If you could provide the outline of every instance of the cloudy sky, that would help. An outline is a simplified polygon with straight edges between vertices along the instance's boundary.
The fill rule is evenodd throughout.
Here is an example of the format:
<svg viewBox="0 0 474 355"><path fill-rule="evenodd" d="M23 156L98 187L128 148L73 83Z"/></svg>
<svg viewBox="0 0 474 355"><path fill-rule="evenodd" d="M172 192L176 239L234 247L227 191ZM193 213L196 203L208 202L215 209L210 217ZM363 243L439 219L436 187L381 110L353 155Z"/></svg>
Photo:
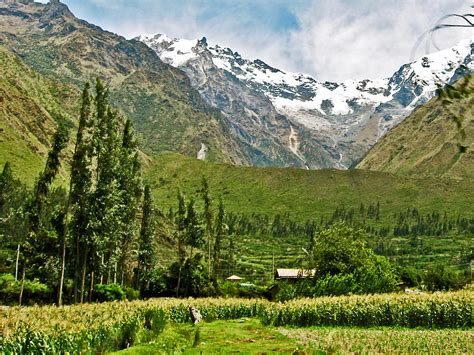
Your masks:
<svg viewBox="0 0 474 355"><path fill-rule="evenodd" d="M169 0L63 0L76 16L129 38L142 34L164 33L170 36L189 39L207 37L209 43L229 47L250 59L262 59L271 65L284 70L310 74L321 80L337 81L354 78L373 78L390 76L399 66L435 49L433 42L440 48L452 47L461 39L474 37L473 29L446 29L438 31L432 40L425 41L417 47L417 40L428 30L433 27L442 16L452 13L473 13L474 0Z"/></svg>

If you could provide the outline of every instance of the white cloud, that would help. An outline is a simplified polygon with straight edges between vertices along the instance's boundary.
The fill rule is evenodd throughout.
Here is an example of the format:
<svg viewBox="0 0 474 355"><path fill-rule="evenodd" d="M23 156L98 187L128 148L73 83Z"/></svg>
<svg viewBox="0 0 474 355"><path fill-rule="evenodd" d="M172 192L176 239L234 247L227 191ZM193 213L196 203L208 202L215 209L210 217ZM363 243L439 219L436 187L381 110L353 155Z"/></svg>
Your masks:
<svg viewBox="0 0 474 355"><path fill-rule="evenodd" d="M411 54L420 36L434 25L439 18L448 13L469 13L469 2L448 0L425 1L413 0L379 1L371 0L354 2L339 0L321 0L314 3L310 10L301 15L301 31L292 33L290 42L293 49L292 61L301 60L301 70L313 73L319 78L330 80L342 80L350 78L385 77L391 75L399 66L425 54L424 46L419 47L415 54ZM460 39L474 36L472 30L449 29L451 30L441 30L435 34L436 42L442 47L454 46Z"/></svg>

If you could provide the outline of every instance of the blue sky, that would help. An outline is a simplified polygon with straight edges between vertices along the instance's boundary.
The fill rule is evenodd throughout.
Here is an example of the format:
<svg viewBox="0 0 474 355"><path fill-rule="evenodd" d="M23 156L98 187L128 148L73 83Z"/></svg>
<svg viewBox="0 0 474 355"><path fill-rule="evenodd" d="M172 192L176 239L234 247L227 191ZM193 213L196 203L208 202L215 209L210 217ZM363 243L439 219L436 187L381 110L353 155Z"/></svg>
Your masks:
<svg viewBox="0 0 474 355"><path fill-rule="evenodd" d="M76 16L129 38L142 34L164 33L169 36L189 39L206 37L209 43L229 47L250 59L262 59L269 64L288 71L308 73L322 80L339 81L354 78L373 78L390 76L401 65L435 49L422 46L412 55L413 49L419 37L433 26L441 16L451 13L472 13L470 6L474 4L471 0L193 0L63 0ZM436 35L436 42L440 48L454 45L462 38L474 38L472 30L443 30Z"/></svg>

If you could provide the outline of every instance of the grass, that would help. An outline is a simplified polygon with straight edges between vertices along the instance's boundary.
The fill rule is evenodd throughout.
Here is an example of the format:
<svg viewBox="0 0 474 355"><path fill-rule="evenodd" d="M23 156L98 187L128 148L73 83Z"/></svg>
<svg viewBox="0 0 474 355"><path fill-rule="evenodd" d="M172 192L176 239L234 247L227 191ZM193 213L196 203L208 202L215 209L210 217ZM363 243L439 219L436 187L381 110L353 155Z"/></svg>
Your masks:
<svg viewBox="0 0 474 355"><path fill-rule="evenodd" d="M155 340L149 344L133 347L114 354L135 355L177 352L185 354L207 354L240 353L246 354L281 353L287 354L302 353L318 354L327 353L447 353L474 353L474 330L437 330L393 328L388 327L370 328L328 327L309 328L265 327L257 319L244 319L229 321L217 321L209 323L203 323L195 327L182 325L169 327Z"/></svg>
<svg viewBox="0 0 474 355"><path fill-rule="evenodd" d="M164 338L160 335L153 343L135 347L119 352L116 354L139 355L144 354L167 353L172 347L174 351L179 351L185 354L211 354L234 353L252 354L266 352L277 353L288 353L292 354L299 351L303 351L304 346L298 344L298 340L287 337L273 328L263 326L257 319L243 319L228 321L217 321L209 323L203 323L196 326L194 332L188 334L189 338L183 337L182 327L170 327L163 334Z"/></svg>
<svg viewBox="0 0 474 355"><path fill-rule="evenodd" d="M470 179L474 179L474 152L473 148L474 136L474 75L470 75L459 81L455 86L459 89L461 82L468 80L471 93L460 100L454 100L453 104L449 105L449 111L438 97L434 98L429 102L415 110L408 118L388 132L368 153L364 159L359 163L358 167L362 168L408 175L429 176L447 176ZM453 114L461 119L464 136L462 135L453 118ZM466 152L460 153L458 145L467 147Z"/></svg>
<svg viewBox="0 0 474 355"><path fill-rule="evenodd" d="M396 222L394 214L416 207L423 215L435 211L443 215L445 211L451 216L473 217L474 211L471 206L474 195L471 184L466 180L412 179L387 173L359 170L325 170L309 171L293 169L242 167L204 162L177 154L162 154L150 161L145 170L145 181L151 184L157 206L165 212L170 208L176 209L176 196L178 188L189 197L194 197L200 202L199 192L202 176L208 179L211 193L215 200L222 195L227 211L247 214L258 213L271 215L290 213L292 219L301 222L310 219L328 219L337 207L344 206L348 209L354 208L357 212L361 203L366 206L380 202L380 221L366 220L376 227L394 227ZM306 256L301 248L307 247L308 239L291 236L280 237L239 235L235 240L236 269L228 271L252 280L259 279L267 281L272 278L272 264L275 255L275 267L291 267L304 264ZM374 239L373 246L381 243L393 251L386 253L396 263L413 265L420 269L440 261L455 265L461 263L460 254L471 249L473 235L454 233L441 236L420 236L418 246L413 247L411 237L393 237Z"/></svg>
<svg viewBox="0 0 474 355"><path fill-rule="evenodd" d="M261 213L270 215L281 214L288 212L297 220L302 221L323 216L329 217L337 207L342 206L358 208L362 202L366 206L379 202L385 217L380 220L381 225L390 219L393 213L416 207L422 212L441 211L448 211L453 214L474 215L471 205L473 194L471 184L466 181L415 179L400 177L387 173L359 170L337 170L331 169L311 171L296 169L241 167L224 164L209 163L172 153L156 156L147 168L144 174L146 181L151 184L157 204L164 210L176 206L176 194L178 187L188 196L197 197L203 176L208 179L213 197L222 196L229 211L241 213Z"/></svg>

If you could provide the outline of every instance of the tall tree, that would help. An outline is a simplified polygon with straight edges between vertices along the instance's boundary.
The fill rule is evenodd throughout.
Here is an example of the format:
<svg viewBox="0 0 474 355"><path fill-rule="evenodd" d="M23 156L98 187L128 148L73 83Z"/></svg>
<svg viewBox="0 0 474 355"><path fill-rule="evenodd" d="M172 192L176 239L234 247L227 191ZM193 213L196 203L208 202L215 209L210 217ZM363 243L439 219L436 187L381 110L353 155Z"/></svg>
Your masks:
<svg viewBox="0 0 474 355"><path fill-rule="evenodd" d="M225 209L222 197L219 200L218 210L215 222L215 233L214 253L213 257L214 261L214 269L216 274L219 274L221 271L220 258L221 260L221 251L228 229L227 225L225 222Z"/></svg>
<svg viewBox="0 0 474 355"><path fill-rule="evenodd" d="M210 277L214 278L212 267L212 254L211 256L213 233L213 218L212 203L212 199L209 193L209 187L207 179L203 177L202 182L202 186L201 193L204 204L204 216L206 231L207 242L208 252L208 272Z"/></svg>
<svg viewBox="0 0 474 355"><path fill-rule="evenodd" d="M126 261L132 256L129 252L133 243L136 239L138 231L138 223L135 222L138 214L142 192L142 185L140 173L140 165L137 148L137 144L131 122L130 120L126 120L122 135L122 142L119 157L119 165L118 188L120 192L121 220L120 236L118 252L118 257L120 265L121 279L123 285L125 270L130 263ZM116 272L114 272L114 282L116 282Z"/></svg>
<svg viewBox="0 0 474 355"><path fill-rule="evenodd" d="M94 137L94 152L96 157L95 188L92 194L92 200L93 216L91 225L93 230L93 250L94 266L100 274L100 283L109 282L110 278L111 268L117 261L119 234L121 223L121 214L122 210L120 205L119 172L120 139L118 131L119 123L117 114L113 112L108 104L108 91L98 78L96 84L96 126ZM91 282L90 295L92 292L95 275L91 275Z"/></svg>
<svg viewBox="0 0 474 355"><path fill-rule="evenodd" d="M147 282L147 276L155 263L154 242L155 225L154 216L154 208L150 186L146 184L144 191L144 195L142 209L142 218L139 243L138 273L137 278L141 290L145 290Z"/></svg>
<svg viewBox="0 0 474 355"><path fill-rule="evenodd" d="M177 243L178 247L179 266L178 275L178 279L176 291L176 297L178 297L179 293L181 278L181 274L182 268L185 258L185 253L184 244L186 240L186 204L185 199L183 194L178 189L178 210L175 219Z"/></svg>
<svg viewBox="0 0 474 355"><path fill-rule="evenodd" d="M50 149L44 170L40 175L35 185L32 200L28 207L29 232L24 249L26 254L32 254L34 251L34 247L35 239L40 231L41 227L41 217L43 208L49 195L51 184L58 173L60 168L60 154L66 146L68 139L68 133L65 127L61 125L59 125L54 135L51 149ZM25 278L26 268L28 261L28 255L25 255L23 264L22 279L19 301L20 306L21 305Z"/></svg>
<svg viewBox="0 0 474 355"><path fill-rule="evenodd" d="M92 172L91 168L92 150L92 141L91 143L93 122L92 115L92 98L90 94L90 84L86 82L82 94L82 102L73 158L71 165L71 171L68 203L66 209L66 219L72 238L75 253L74 282L74 302L83 301L85 282L85 269L87 265L87 259L90 241L90 232L88 227L89 214L89 203L92 184ZM79 291L79 283L81 279L80 292ZM71 214L71 219L69 222L69 214Z"/></svg>
<svg viewBox="0 0 474 355"><path fill-rule="evenodd" d="M198 248L202 245L204 232L202 225L195 207L195 203L194 199L190 199L186 207L186 219L185 223L186 227L186 243L191 247L190 258L194 257L193 256L193 249Z"/></svg>

